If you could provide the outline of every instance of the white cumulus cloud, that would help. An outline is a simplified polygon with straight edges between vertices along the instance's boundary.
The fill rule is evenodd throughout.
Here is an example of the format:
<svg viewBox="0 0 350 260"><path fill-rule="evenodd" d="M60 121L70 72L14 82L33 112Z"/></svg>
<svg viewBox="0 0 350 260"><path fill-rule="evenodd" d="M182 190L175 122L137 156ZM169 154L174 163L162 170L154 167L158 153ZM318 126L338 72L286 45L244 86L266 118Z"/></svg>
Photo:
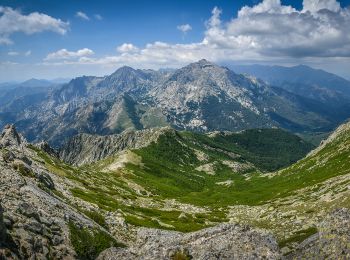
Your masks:
<svg viewBox="0 0 350 260"><path fill-rule="evenodd" d="M319 11L323 9L329 10L333 12L337 12L341 10L341 7L339 3L335 0L304 0L303 3L303 10L304 12L309 11L314 13Z"/></svg>
<svg viewBox="0 0 350 260"><path fill-rule="evenodd" d="M34 12L26 15L21 13L21 12L10 7L6 7L0 6L0 44L11 44L12 40L10 39L10 35L17 32L21 32L29 35L30 34L39 33L45 31L51 31L62 35L66 33L69 27L69 23L42 13Z"/></svg>
<svg viewBox="0 0 350 260"><path fill-rule="evenodd" d="M175 67L204 58L216 62L227 62L232 61L243 62L250 61L259 62L268 61L276 63L282 62L299 64L305 61L311 61L320 64L336 59L349 60L350 54L350 7L342 8L336 0L304 0L302 10L298 10L290 6L282 4L280 0L265 0L253 6L243 6L236 15L232 14L233 18L224 22L221 17L222 10L216 7L212 9L212 14L206 23L206 29L204 33L204 37L201 41L185 44L172 44L159 41L147 44L142 48L138 48L131 43L125 43L117 48L118 54L97 58L86 57L75 60L67 61L67 63L114 66L127 65L148 68Z"/></svg>
<svg viewBox="0 0 350 260"><path fill-rule="evenodd" d="M191 30L192 30L192 27L188 24L184 24L177 26L177 29L181 31L182 33L186 33Z"/></svg>
<svg viewBox="0 0 350 260"><path fill-rule="evenodd" d="M303 5L303 10L299 11L289 6L283 6L279 0L264 0L263 2L253 7L243 7L239 12L237 18L232 20L224 27L220 38L217 38L208 36L207 40L224 48L238 48L244 50L248 50L262 56L305 57L350 57L350 13L349 8L345 8L341 9L339 3L334 0L304 0Z"/></svg>
<svg viewBox="0 0 350 260"><path fill-rule="evenodd" d="M121 53L125 53L134 52L138 51L138 48L132 44L130 43L125 43L117 47L117 51Z"/></svg>
<svg viewBox="0 0 350 260"><path fill-rule="evenodd" d="M93 55L94 53L91 49L85 48L84 48L77 51L69 51L66 49L61 49L55 52L51 53L49 53L45 59L46 60L64 60L82 57Z"/></svg>
<svg viewBox="0 0 350 260"><path fill-rule="evenodd" d="M76 17L80 18L84 20L90 20L90 17L89 19L88 15L81 11L79 11L76 13Z"/></svg>

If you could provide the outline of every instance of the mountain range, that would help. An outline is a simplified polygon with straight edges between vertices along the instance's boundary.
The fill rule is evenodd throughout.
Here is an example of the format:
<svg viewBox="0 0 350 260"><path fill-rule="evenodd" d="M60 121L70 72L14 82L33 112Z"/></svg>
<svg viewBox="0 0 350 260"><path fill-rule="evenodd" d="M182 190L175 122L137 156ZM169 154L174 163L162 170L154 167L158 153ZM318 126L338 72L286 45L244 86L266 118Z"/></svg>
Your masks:
<svg viewBox="0 0 350 260"><path fill-rule="evenodd" d="M233 255L239 259L322 259L326 258L347 259L350 255L350 213L349 174L350 122L345 122L350 116L349 83L338 76L304 66L290 67L276 67L246 66L229 69L203 59L176 70L144 70L123 67L104 77L86 76L75 78L65 84L33 79L23 83L0 86L0 125L3 129L0 138L0 258L30 259L231 259Z"/></svg>
<svg viewBox="0 0 350 260"><path fill-rule="evenodd" d="M259 65L233 65L229 67L238 73L242 73L252 75L263 80L271 85L283 87L287 90L293 90L293 88L288 88L288 87L300 85L312 87L312 86L317 87L322 90L326 90L345 94L346 96L350 96L350 82L344 78L320 69L314 69L305 65L301 65L290 67ZM303 92L302 94L308 94L312 96L310 93ZM311 93L314 93L311 88Z"/></svg>
<svg viewBox="0 0 350 260"><path fill-rule="evenodd" d="M128 129L140 130L156 127L170 126L176 129L200 132L223 131L238 131L246 129L279 127L297 133L310 136L329 132L350 116L350 100L347 86L349 82L334 75L306 67L288 69L296 72L285 78L287 83L265 77L260 74L256 77L244 74L238 74L226 67L221 67L206 60L201 60L176 70L141 70L123 66L110 75L103 77L86 76L73 79L68 83L56 86L51 89L39 90L21 96L13 95L0 105L0 126L13 122L29 141L47 140L51 145L58 147L71 137L79 133L96 134L116 134ZM297 79L304 78L305 70L310 79L301 84ZM327 74L327 80L322 79L323 74ZM279 72L269 73L277 76ZM314 80L319 77L319 81Z"/></svg>

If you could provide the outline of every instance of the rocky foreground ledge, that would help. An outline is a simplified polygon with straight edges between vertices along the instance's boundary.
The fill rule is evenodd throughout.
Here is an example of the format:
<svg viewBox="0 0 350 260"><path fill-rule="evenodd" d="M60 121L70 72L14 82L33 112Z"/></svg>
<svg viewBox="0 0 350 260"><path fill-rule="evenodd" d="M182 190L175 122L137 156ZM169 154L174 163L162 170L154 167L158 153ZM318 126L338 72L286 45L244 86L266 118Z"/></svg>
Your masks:
<svg viewBox="0 0 350 260"><path fill-rule="evenodd" d="M16 130L12 125L7 125L0 136L0 248L0 259L71 259L75 258L76 254L70 240L69 231L69 223L92 229L99 228L94 222L54 195L55 191L55 184L52 178L53 175L44 165L33 150L28 148L29 144L26 141Z"/></svg>
<svg viewBox="0 0 350 260"><path fill-rule="evenodd" d="M184 233L154 229L138 228L135 240L126 247L112 241L118 241L119 237L114 237L105 229L83 213L60 197L56 195L55 187L61 184L56 182L55 176L45 165L37 155L36 151L41 148L50 152L49 147L40 145L35 148L29 148L30 144L18 133L14 127L9 125L5 127L0 137L0 259L72 259L83 258L77 252L73 245L72 226L76 232L89 231L111 241L109 248L100 253L100 251L92 252L89 259L221 259L350 259L350 211L346 209L339 209L330 214L318 227L318 233L308 238L300 244L296 251L284 256L274 237L266 231L243 225L233 224L223 224L191 233ZM84 248L81 250L91 250L91 248Z"/></svg>
<svg viewBox="0 0 350 260"><path fill-rule="evenodd" d="M138 231L136 243L129 248L121 249L111 248L101 253L98 259L188 259L280 259L279 249L276 241L272 235L262 230L253 229L249 227L235 224L222 224L217 226L196 232L184 234L179 232L168 231L142 228Z"/></svg>
<svg viewBox="0 0 350 260"><path fill-rule="evenodd" d="M330 214L319 226L319 232L302 242L296 251L288 255L283 255L276 241L272 235L265 231L256 229L246 226L231 224L224 224L209 228L196 232L186 234L175 232L151 229L140 229L135 244L128 248L110 248L101 253L98 259L103 260L130 259L197 259L289 259L350 259L350 211L347 209L339 209Z"/></svg>

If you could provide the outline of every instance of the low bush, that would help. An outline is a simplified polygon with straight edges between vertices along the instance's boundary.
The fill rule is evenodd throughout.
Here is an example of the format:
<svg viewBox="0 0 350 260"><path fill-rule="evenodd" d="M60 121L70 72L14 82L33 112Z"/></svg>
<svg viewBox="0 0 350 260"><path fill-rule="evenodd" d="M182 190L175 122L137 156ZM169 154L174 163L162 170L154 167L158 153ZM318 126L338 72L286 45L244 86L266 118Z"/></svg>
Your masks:
<svg viewBox="0 0 350 260"><path fill-rule="evenodd" d="M81 228L77 226L71 221L69 224L70 236L70 240L75 251L77 255L78 259L88 259L86 260L94 259L104 250L110 247L121 247L125 245L119 243L112 237L107 233L100 230L96 229L89 230L85 228Z"/></svg>

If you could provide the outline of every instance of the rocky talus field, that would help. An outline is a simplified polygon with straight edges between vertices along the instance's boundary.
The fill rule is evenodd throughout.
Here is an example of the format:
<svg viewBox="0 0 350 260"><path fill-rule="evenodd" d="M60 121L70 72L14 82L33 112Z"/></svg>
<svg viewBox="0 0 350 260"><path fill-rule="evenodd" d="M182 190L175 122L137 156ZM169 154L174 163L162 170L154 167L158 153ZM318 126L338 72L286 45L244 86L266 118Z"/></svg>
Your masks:
<svg viewBox="0 0 350 260"><path fill-rule="evenodd" d="M350 259L350 123L343 124L317 148L294 135L280 129L259 129L236 132L214 132L203 134L175 130L167 127L136 131L126 131L117 135L103 136L83 134L73 137L57 151L44 142L33 144L26 141L13 125L5 125L0 137L0 259Z"/></svg>

